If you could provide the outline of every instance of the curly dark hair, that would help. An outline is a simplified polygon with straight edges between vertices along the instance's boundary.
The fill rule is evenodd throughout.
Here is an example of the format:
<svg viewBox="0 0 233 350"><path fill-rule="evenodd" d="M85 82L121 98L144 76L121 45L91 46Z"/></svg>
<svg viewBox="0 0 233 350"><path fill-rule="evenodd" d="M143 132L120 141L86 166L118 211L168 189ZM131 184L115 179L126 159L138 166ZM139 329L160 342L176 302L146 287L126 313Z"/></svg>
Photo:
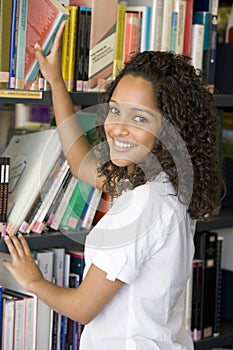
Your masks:
<svg viewBox="0 0 233 350"><path fill-rule="evenodd" d="M162 168L154 167L150 164L151 173L150 180L163 168L181 201L188 201L188 212L193 219L203 220L218 206L220 199L221 171L217 139L217 112L212 95L203 83L201 71L197 71L190 63L189 58L169 52L161 52L145 51L134 55L115 79L107 87L106 91L103 95L103 102L107 104L110 100L114 90L121 79L126 75L131 75L135 77L141 77L151 83L154 93L154 101L162 116L162 123L161 134L157 143L152 151ZM105 185L112 196L116 195L116 182L120 179L128 179L134 187L144 184L148 179L148 172L145 176L144 167L135 164L134 174L128 174L127 167L118 167L109 160L109 150L107 142L102 142L101 157L107 159L101 163L98 170L100 175L104 175L107 179ZM107 141L103 127L107 112L99 113L97 123L96 142ZM162 141L167 134L167 125L171 123L184 143L177 142L177 135L169 136L171 142L166 141L166 147ZM173 159L172 150L178 143L180 148L179 153L184 155L184 163L177 166L177 162ZM187 162L191 163L193 182L187 169ZM190 183L192 184L192 191L190 199L187 194Z"/></svg>

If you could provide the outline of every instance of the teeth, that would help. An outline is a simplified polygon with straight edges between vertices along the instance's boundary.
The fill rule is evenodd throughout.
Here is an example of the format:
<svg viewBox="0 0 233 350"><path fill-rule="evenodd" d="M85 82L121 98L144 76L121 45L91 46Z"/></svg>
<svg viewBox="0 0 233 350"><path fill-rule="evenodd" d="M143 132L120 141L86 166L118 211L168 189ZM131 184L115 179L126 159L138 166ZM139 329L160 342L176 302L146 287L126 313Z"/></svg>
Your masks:
<svg viewBox="0 0 233 350"><path fill-rule="evenodd" d="M127 149L132 148L134 147L134 145L127 143L122 142L118 140L114 140L116 146L122 148L126 148L124 149L129 148Z"/></svg>

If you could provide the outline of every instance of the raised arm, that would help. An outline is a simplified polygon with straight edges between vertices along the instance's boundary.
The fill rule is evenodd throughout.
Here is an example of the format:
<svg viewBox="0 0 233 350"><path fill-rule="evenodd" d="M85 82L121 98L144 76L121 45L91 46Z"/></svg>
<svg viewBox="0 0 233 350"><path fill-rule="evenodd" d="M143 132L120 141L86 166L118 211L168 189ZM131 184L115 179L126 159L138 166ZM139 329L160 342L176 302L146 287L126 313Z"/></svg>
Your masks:
<svg viewBox="0 0 233 350"><path fill-rule="evenodd" d="M60 27L55 38L53 46L49 55L44 57L41 47L37 44L35 46L35 55L38 60L41 72L44 77L49 83L51 87L54 112L57 126L64 153L69 163L73 175L98 188L102 189L103 179L101 178L96 178L96 172L97 164L92 154L90 146L87 139L82 130L75 115L75 112L73 104L64 82L62 75L61 64L61 43L63 31L66 23L64 20Z"/></svg>

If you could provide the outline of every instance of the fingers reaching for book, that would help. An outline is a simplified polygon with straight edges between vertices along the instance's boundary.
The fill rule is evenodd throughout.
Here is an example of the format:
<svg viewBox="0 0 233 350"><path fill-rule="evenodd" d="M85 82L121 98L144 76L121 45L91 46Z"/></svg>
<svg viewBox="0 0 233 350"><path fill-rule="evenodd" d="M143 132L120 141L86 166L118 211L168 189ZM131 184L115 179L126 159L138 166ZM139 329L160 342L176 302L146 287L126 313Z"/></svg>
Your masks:
<svg viewBox="0 0 233 350"><path fill-rule="evenodd" d="M7 268L17 281L24 289L30 292L32 291L31 289L33 282L44 279L43 278L42 274L38 266L32 256L30 250L26 241L23 236L18 237L14 236L6 236L5 241L10 254L12 258L12 262L7 261L3 260L3 265Z"/></svg>

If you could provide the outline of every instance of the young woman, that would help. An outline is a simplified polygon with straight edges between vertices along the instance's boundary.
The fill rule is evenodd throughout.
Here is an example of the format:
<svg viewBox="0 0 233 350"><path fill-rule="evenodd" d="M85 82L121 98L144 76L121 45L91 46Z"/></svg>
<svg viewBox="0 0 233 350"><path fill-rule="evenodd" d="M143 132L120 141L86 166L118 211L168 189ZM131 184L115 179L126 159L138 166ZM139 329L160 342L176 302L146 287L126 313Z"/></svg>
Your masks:
<svg viewBox="0 0 233 350"><path fill-rule="evenodd" d="M58 312L86 325L81 337L81 349L121 350L148 350L193 349L191 337L185 330L183 320L185 286L191 272L194 251L193 238L195 220L203 220L218 205L220 180L216 142L216 114L212 97L201 82L201 77L188 62L186 58L165 52L142 52L132 58L114 81L109 84L99 109L94 150L90 146L77 121L72 103L62 78L59 52L64 23L58 32L50 56L44 57L40 47L36 45L35 51L42 73L51 85L55 116L63 149L74 175L109 193L115 198L114 204L88 235L85 246L85 270L83 282L78 289L61 288L45 280L33 259L26 241L22 235L6 237L6 243L12 258L12 263L4 262L5 267L10 271L23 288L33 293Z"/></svg>

